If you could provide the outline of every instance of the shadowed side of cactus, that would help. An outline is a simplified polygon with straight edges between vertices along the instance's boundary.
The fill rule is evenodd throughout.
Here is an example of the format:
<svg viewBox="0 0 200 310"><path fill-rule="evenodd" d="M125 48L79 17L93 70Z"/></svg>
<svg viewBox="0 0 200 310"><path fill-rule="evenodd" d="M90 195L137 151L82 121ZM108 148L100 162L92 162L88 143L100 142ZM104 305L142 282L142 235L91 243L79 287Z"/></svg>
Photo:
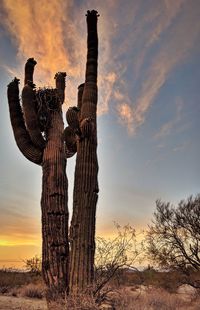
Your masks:
<svg viewBox="0 0 200 310"><path fill-rule="evenodd" d="M77 141L77 154L75 172L74 190L73 199L73 212L70 230L70 290L73 292L86 289L92 285L94 276L95 233L96 207L98 196L98 183L97 176L98 172L97 149L97 135L96 120L97 98L97 68L98 48L97 25L97 11L88 11L87 16L88 36L87 45L88 49L87 56L86 72L85 83L79 86L78 93L78 107L81 111L77 113L80 135Z"/></svg>
<svg viewBox="0 0 200 310"><path fill-rule="evenodd" d="M19 80L15 79L8 86L8 101L9 105L11 122L16 142L23 155L31 161L42 166L43 175L42 180L42 196L41 200L42 218L42 271L44 280L49 289L54 289L60 294L64 295L68 289L69 248L68 241L68 183L66 173L66 159L63 138L63 131L64 127L62 115L62 104L64 99L65 79L66 73L57 73L56 78L56 89L50 89L43 88L36 91L33 82L33 73L36 62L33 58L29 58L25 66L25 85L22 92L22 109L19 98Z"/></svg>

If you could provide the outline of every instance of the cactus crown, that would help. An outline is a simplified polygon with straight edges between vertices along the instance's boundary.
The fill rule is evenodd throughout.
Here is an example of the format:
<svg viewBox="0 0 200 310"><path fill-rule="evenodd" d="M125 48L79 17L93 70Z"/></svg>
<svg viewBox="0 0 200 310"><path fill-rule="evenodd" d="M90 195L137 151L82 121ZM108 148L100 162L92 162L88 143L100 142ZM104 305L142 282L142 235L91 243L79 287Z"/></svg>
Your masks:
<svg viewBox="0 0 200 310"><path fill-rule="evenodd" d="M50 123L50 111L55 111L60 109L60 100L58 94L57 89L49 88L39 88L36 92L36 110L38 115L38 119L40 126L41 131L45 131L48 127Z"/></svg>
<svg viewBox="0 0 200 310"><path fill-rule="evenodd" d="M99 16L98 11L94 10L90 10L92 11L88 10L86 16L88 17L92 17L90 18L95 17L99 17L100 15Z"/></svg>

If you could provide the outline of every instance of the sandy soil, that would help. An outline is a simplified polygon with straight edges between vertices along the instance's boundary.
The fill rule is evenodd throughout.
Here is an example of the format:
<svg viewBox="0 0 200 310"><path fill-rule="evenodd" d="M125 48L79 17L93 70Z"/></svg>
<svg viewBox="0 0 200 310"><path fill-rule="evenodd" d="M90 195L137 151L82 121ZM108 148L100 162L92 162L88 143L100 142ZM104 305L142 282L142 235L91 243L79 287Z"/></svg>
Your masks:
<svg viewBox="0 0 200 310"><path fill-rule="evenodd" d="M122 295L127 296L132 296L136 297L135 302L138 298L143 297L140 302L138 299L139 304L142 305L149 305L150 301L160 305L160 310L165 309L172 309L172 304L175 305L173 309L192 310L200 310L199 299L197 300L193 297L194 289L186 285L179 287L179 294L168 294L170 293L154 290L149 294L146 287L141 286L133 291L133 287L126 287L121 291ZM47 310L46 301L32 298L18 297L0 295L0 310ZM181 299L184 303L181 302L181 308L175 306L177 302L177 298ZM167 303L168 307L161 307L161 303L163 305ZM135 309L142 309L140 306Z"/></svg>
<svg viewBox="0 0 200 310"><path fill-rule="evenodd" d="M41 300L26 298L18 297L4 296L0 296L0 310L47 310L47 308L45 300Z"/></svg>

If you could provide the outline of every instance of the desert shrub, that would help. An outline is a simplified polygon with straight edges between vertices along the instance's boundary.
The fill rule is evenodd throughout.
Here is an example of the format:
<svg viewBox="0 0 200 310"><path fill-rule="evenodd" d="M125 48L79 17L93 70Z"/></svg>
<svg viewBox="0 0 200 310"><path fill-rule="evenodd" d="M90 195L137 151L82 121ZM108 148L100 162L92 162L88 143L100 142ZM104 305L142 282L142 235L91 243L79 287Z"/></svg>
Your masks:
<svg viewBox="0 0 200 310"><path fill-rule="evenodd" d="M41 282L42 281L40 276L38 275L34 275L28 272L21 272L10 269L4 269L0 270L0 293L3 294L11 292L13 289L14 288L18 288L24 285L31 283Z"/></svg>
<svg viewBox="0 0 200 310"><path fill-rule="evenodd" d="M90 295L84 294L78 294L80 295L72 296L74 295L68 296L65 300L55 301L57 302L51 301L49 304L48 302L48 307L49 309L62 310L98 310L99 308L96 303L94 298Z"/></svg>
<svg viewBox="0 0 200 310"><path fill-rule="evenodd" d="M5 286L1 286L0 289L0 294L5 294L9 292L9 287Z"/></svg>
<svg viewBox="0 0 200 310"><path fill-rule="evenodd" d="M189 301L185 301L175 294L171 294L165 291L166 290L151 288L153 289L148 289L144 292L140 293L136 292L132 293L132 294L125 289L120 292L118 296L114 298L114 305L117 310L150 310L148 309L155 310L187 310L191 304ZM199 309L194 307L193 309Z"/></svg>
<svg viewBox="0 0 200 310"><path fill-rule="evenodd" d="M97 297L97 299L101 298L101 291L109 284L114 281L119 284L123 281L125 281L124 274L125 276L125 270L131 268L137 270L134 266L141 256L143 244L137 242L137 238L135 230L132 226L126 225L122 227L118 224L114 223L117 231L116 238L108 239L97 237L96 240L95 270L95 286L94 293Z"/></svg>
<svg viewBox="0 0 200 310"><path fill-rule="evenodd" d="M169 270L181 270L187 277L188 284L192 285L195 287L200 287L200 280L198 279L192 282L191 273L199 273L200 269L200 220L199 222L200 214L200 194L195 197L190 197L186 200L181 200L176 208L169 203L166 203L159 200L156 203L156 211L152 223L149 227L146 240L147 244L147 253L149 258L160 267Z"/></svg>
<svg viewBox="0 0 200 310"><path fill-rule="evenodd" d="M29 272L20 272L9 269L4 269L6 270L0 270L0 293L3 294L10 294L13 296L18 296L18 294L22 294L23 296L35 298L42 298L43 296L44 286L42 281L41 276L33 274Z"/></svg>
<svg viewBox="0 0 200 310"><path fill-rule="evenodd" d="M41 299L44 297L44 287L40 285L32 284L28 284L28 285L23 287L21 291L21 294L26 297L32 298L36 298Z"/></svg>
<svg viewBox="0 0 200 310"><path fill-rule="evenodd" d="M25 263L25 267L29 272L39 275L41 275L42 269L42 258L36 255L35 256L31 258L24 261Z"/></svg>
<svg viewBox="0 0 200 310"><path fill-rule="evenodd" d="M164 272L158 271L152 268L148 267L142 271L131 271L127 269L123 269L121 275L119 272L119 278L118 282L116 282L117 278L114 278L111 283L112 283L114 287L118 288L122 286L122 287L131 286L135 287L141 285L149 287L153 286L157 288L162 288L172 293L172 292L176 292L178 287L184 282L184 278L183 280L184 275L180 272L176 271L172 271ZM121 285L115 285L117 284L115 283L119 284Z"/></svg>
<svg viewBox="0 0 200 310"><path fill-rule="evenodd" d="M10 294L12 295L10 296L17 297L19 293L19 289L17 288L12 288Z"/></svg>

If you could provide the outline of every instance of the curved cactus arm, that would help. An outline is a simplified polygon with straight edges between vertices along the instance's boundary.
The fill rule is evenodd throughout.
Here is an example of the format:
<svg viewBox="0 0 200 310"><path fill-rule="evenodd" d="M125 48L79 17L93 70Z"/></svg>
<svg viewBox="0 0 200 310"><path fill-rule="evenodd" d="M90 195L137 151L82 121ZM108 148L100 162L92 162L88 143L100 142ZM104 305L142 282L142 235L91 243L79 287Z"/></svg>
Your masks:
<svg viewBox="0 0 200 310"><path fill-rule="evenodd" d="M65 89L66 83L65 85L66 72L60 72L56 73L54 78L55 80L56 86L58 93L58 95L60 99L61 104L65 103L64 102L65 96Z"/></svg>
<svg viewBox="0 0 200 310"><path fill-rule="evenodd" d="M75 134L73 130L70 126L67 126L64 131L63 133L63 137L65 150L65 157L68 158L72 157L77 151L77 139Z"/></svg>
<svg viewBox="0 0 200 310"><path fill-rule="evenodd" d="M37 63L34 58L29 58L26 63L25 65L25 69L24 84L25 85L29 82L27 81L33 82L33 76L34 68Z"/></svg>
<svg viewBox="0 0 200 310"><path fill-rule="evenodd" d="M28 132L26 129L20 104L19 95L19 90L18 83L19 85L19 80L15 78L8 86L8 99L10 115L11 123L12 126L15 139L18 146L21 151L26 158L35 163L40 165L42 163L43 151L38 148L34 146L31 140Z"/></svg>
<svg viewBox="0 0 200 310"><path fill-rule="evenodd" d="M35 92L33 88L34 87L33 83L29 82L24 87L22 91L22 102L23 110L26 126L32 141L36 147L41 148L39 149L44 149L45 145L45 141L40 130L39 122L38 120L38 116L36 112L36 103Z"/></svg>
<svg viewBox="0 0 200 310"><path fill-rule="evenodd" d="M28 131L32 141L35 145L37 147L44 149L45 145L45 141L41 133L36 110L36 101L34 88L35 86L33 83L33 78L34 68L37 62L33 58L29 58L26 63L25 66L25 77L24 81L25 85L22 92L22 102L24 117L26 125Z"/></svg>
<svg viewBox="0 0 200 310"><path fill-rule="evenodd" d="M80 137L81 135L79 120L79 118L80 110L76 107L71 107L67 110L66 115L66 119L68 124L73 130L76 135Z"/></svg>
<svg viewBox="0 0 200 310"><path fill-rule="evenodd" d="M79 85L78 88L78 95L77 102L77 106L80 112L81 110L82 104L82 100L84 88L85 83L83 83Z"/></svg>

